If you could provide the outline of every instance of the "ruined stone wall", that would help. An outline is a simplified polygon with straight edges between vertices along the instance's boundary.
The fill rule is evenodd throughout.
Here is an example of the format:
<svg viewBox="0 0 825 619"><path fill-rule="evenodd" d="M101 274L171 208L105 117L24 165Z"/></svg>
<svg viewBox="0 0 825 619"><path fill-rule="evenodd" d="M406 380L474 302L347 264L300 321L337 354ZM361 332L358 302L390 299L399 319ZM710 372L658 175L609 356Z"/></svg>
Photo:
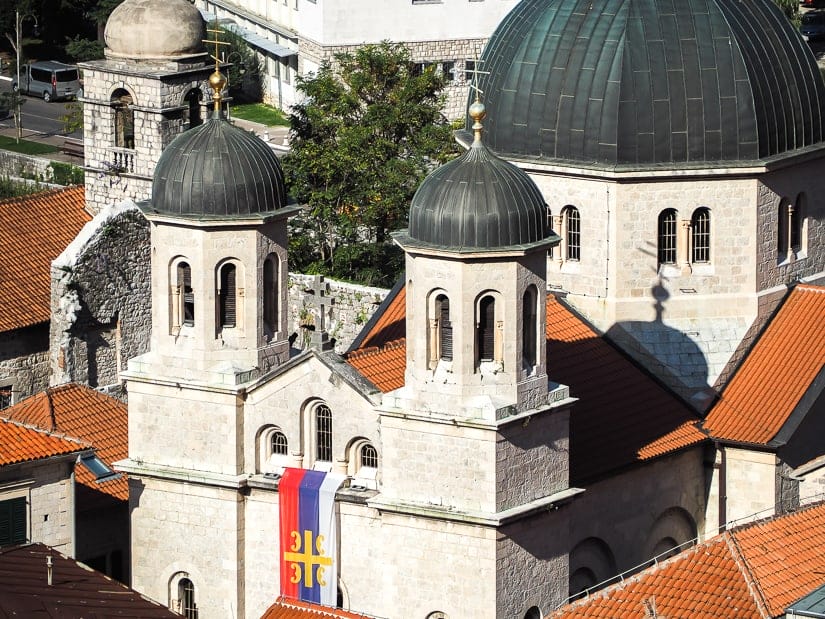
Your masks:
<svg viewBox="0 0 825 619"><path fill-rule="evenodd" d="M0 388L11 388L12 396L11 402L15 403L48 387L49 368L48 363L48 326L44 323L24 328L0 333Z"/></svg>
<svg viewBox="0 0 825 619"><path fill-rule="evenodd" d="M148 223L132 202L107 208L88 223L68 248L53 262L51 296L52 318L49 340L51 375L51 385L72 381L84 383L94 387L110 385L119 381L120 370L125 368L127 360L148 350L151 330L151 313L149 235Z"/></svg>

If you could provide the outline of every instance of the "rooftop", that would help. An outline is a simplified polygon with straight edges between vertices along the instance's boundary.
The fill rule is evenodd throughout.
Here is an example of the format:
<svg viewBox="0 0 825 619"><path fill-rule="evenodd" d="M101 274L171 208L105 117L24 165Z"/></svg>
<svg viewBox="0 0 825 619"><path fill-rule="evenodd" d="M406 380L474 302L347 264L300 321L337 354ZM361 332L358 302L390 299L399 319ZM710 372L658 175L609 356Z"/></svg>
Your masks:
<svg viewBox="0 0 825 619"><path fill-rule="evenodd" d="M49 321L50 316L50 268L52 260L58 256L91 218L85 210L85 191L83 187L73 187L0 201L0 253L3 257L3 269L0 273L0 331L10 331Z"/></svg>
<svg viewBox="0 0 825 619"><path fill-rule="evenodd" d="M41 429L32 427L19 422L0 417L0 466L17 464L52 457L72 454L90 449L90 445Z"/></svg>
<svg viewBox="0 0 825 619"><path fill-rule="evenodd" d="M283 598L279 598L264 614L261 619L369 619L369 616L348 611L297 600L290 600Z"/></svg>

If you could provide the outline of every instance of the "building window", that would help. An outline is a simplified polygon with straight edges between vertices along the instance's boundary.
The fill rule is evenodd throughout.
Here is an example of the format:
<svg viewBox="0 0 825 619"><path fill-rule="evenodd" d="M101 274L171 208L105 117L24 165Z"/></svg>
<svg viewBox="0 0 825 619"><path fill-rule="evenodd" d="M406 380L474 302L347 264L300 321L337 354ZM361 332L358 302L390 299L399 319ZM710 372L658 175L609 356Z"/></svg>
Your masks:
<svg viewBox="0 0 825 619"><path fill-rule="evenodd" d="M473 82L475 76L476 66L476 60L465 60L465 71L464 76L466 82L471 83Z"/></svg>
<svg viewBox="0 0 825 619"><path fill-rule="evenodd" d="M436 302L438 321L439 355L439 359L447 361L452 361L453 357L453 333L452 324L450 318L450 310L449 299L444 295L438 295Z"/></svg>
<svg viewBox="0 0 825 619"><path fill-rule="evenodd" d="M11 499L0 501L0 547L17 544L25 543L27 539L27 531L26 510L27 504L26 497L19 497Z"/></svg>
<svg viewBox="0 0 825 619"><path fill-rule="evenodd" d="M527 369L535 367L537 363L537 294L535 286L530 285L524 292L522 306L523 321L522 346L523 366Z"/></svg>
<svg viewBox="0 0 825 619"><path fill-rule="evenodd" d="M804 235L803 231L805 215L804 210L804 195L800 194L797 199L795 204L789 207L790 246L793 252L797 256L803 252Z"/></svg>
<svg viewBox="0 0 825 619"><path fill-rule="evenodd" d="M672 209L668 209L660 213L658 220L657 251L658 263L671 265L676 263L676 241L677 237L676 220L676 211Z"/></svg>
<svg viewBox="0 0 825 619"><path fill-rule="evenodd" d="M692 254L691 261L694 263L706 263L710 262L710 212L708 208L703 207L696 210L693 214L691 222L691 236Z"/></svg>
<svg viewBox="0 0 825 619"><path fill-rule="evenodd" d="M201 103L202 97L202 93L199 88L188 91L184 98L186 128L190 129L203 124Z"/></svg>
<svg viewBox="0 0 825 619"><path fill-rule="evenodd" d="M182 578L178 584L178 594L180 606L180 613L188 619L198 619L198 611L195 598L195 590L194 585L190 579L186 578Z"/></svg>
<svg viewBox="0 0 825 619"><path fill-rule="evenodd" d="M332 416L330 408L324 404L320 404L315 409L315 425L316 447L316 461L332 462Z"/></svg>
<svg viewBox="0 0 825 619"><path fill-rule="evenodd" d="M191 268L186 262L182 262L177 265L177 286L181 301L182 313L182 324L188 326L194 326L194 294L192 286L192 277Z"/></svg>
<svg viewBox="0 0 825 619"><path fill-rule="evenodd" d="M264 296L263 301L264 323L273 333L278 331L278 300L279 295L278 278L278 257L274 255L270 255L264 262Z"/></svg>
<svg viewBox="0 0 825 619"><path fill-rule="evenodd" d="M371 444L367 443L362 446L360 453L360 468L378 468L378 457L377 450Z"/></svg>
<svg viewBox="0 0 825 619"><path fill-rule="evenodd" d="M453 61L441 62L441 72L444 78L445 82L450 83L454 82L456 78L455 71L455 62Z"/></svg>
<svg viewBox="0 0 825 619"><path fill-rule="evenodd" d="M0 409L4 409L9 407L12 403L12 385L6 385L4 386L0 386Z"/></svg>
<svg viewBox="0 0 825 619"><path fill-rule="evenodd" d="M133 102L131 95L126 91L122 89L118 89L112 94L111 103L114 113L114 122L115 146L121 148L134 149L134 112L132 108Z"/></svg>
<svg viewBox="0 0 825 619"><path fill-rule="evenodd" d="M543 616L539 608L534 606L528 609L524 616L524 619L542 619Z"/></svg>
<svg viewBox="0 0 825 619"><path fill-rule="evenodd" d="M565 207L564 214L564 224L566 245L565 258L571 261L580 261L580 256L581 244L580 233L581 227L579 210L573 206Z"/></svg>
<svg viewBox="0 0 825 619"><path fill-rule="evenodd" d="M480 300L479 307L479 313L477 327L477 339L478 361L493 361L495 352L495 300L490 296L485 296Z"/></svg>
<svg viewBox="0 0 825 619"><path fill-rule="evenodd" d="M218 292L219 306L220 324L222 328L230 328L236 326L236 268L234 264L229 263L222 266L220 270L220 288Z"/></svg>
<svg viewBox="0 0 825 619"><path fill-rule="evenodd" d="M288 443L285 434L279 431L272 432L270 439L270 455L283 456L288 455Z"/></svg>

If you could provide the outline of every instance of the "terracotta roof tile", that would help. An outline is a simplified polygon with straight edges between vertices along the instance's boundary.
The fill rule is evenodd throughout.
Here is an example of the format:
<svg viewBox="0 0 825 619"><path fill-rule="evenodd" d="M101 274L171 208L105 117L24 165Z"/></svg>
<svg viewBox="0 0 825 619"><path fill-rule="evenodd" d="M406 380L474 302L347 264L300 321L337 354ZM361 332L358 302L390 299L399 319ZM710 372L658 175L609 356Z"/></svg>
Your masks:
<svg viewBox="0 0 825 619"><path fill-rule="evenodd" d="M819 503L790 515L750 524L723 534L581 600L556 611L551 617L570 619L582 617L611 619L616 618L650 617L644 607L654 603L658 615L669 619L686 618L738 618L767 616L782 617L786 607L825 583L821 549L825 543L825 504Z"/></svg>
<svg viewBox="0 0 825 619"><path fill-rule="evenodd" d="M280 597L262 616L261 619L369 619L368 615L359 614L344 610L296 600L288 600Z"/></svg>
<svg viewBox="0 0 825 619"><path fill-rule="evenodd" d="M554 380L570 386L571 395L578 398L571 415L571 482L580 483L619 468L668 453L702 441L707 437L697 426L698 418L690 409L605 340L560 300L551 295L547 301L547 320L548 374ZM406 299L402 288L376 320L359 348L348 355L348 362L385 393L403 386L406 355L404 338ZM403 336L394 340L384 339L390 334L394 336Z"/></svg>
<svg viewBox="0 0 825 619"><path fill-rule="evenodd" d="M110 467L114 461L126 458L128 454L128 419L127 406L118 400L83 385L71 383L49 389L28 398L4 410L4 415L11 419L78 438L91 444L99 458ZM100 491L120 500L128 500L128 484L126 476L98 483L90 471L84 467L76 467L77 480L90 488Z"/></svg>
<svg viewBox="0 0 825 619"><path fill-rule="evenodd" d="M405 318L406 308L406 286L401 286L393 297L388 297L379 309L380 313L376 315L376 319L367 325L368 332L361 339L357 349L362 350L368 348L381 348L391 342L405 339L406 329L406 322Z"/></svg>
<svg viewBox="0 0 825 619"><path fill-rule="evenodd" d="M703 426L716 438L764 445L775 437L813 381L825 366L825 287L799 284L794 288L723 391L719 399L707 416Z"/></svg>
<svg viewBox="0 0 825 619"><path fill-rule="evenodd" d="M88 450L90 445L48 432L42 429L31 427L19 422L0 417L0 466L5 465L15 464Z"/></svg>
<svg viewBox="0 0 825 619"><path fill-rule="evenodd" d="M74 187L0 201L0 254L3 258L3 264L0 270L0 332L21 328L48 321L50 314L50 264L65 248L91 218L85 211L84 187Z"/></svg>

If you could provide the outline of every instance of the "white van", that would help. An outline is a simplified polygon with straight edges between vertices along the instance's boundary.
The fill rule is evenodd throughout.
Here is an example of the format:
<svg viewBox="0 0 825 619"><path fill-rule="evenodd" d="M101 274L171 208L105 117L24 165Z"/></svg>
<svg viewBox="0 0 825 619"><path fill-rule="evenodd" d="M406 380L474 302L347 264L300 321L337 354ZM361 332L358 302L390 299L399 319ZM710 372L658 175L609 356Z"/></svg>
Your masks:
<svg viewBox="0 0 825 619"><path fill-rule="evenodd" d="M78 67L54 61L41 61L20 66L20 82L19 89L22 93L40 97L47 101L62 99L69 99L75 97L80 87ZM18 84L13 82L13 89L18 90Z"/></svg>

